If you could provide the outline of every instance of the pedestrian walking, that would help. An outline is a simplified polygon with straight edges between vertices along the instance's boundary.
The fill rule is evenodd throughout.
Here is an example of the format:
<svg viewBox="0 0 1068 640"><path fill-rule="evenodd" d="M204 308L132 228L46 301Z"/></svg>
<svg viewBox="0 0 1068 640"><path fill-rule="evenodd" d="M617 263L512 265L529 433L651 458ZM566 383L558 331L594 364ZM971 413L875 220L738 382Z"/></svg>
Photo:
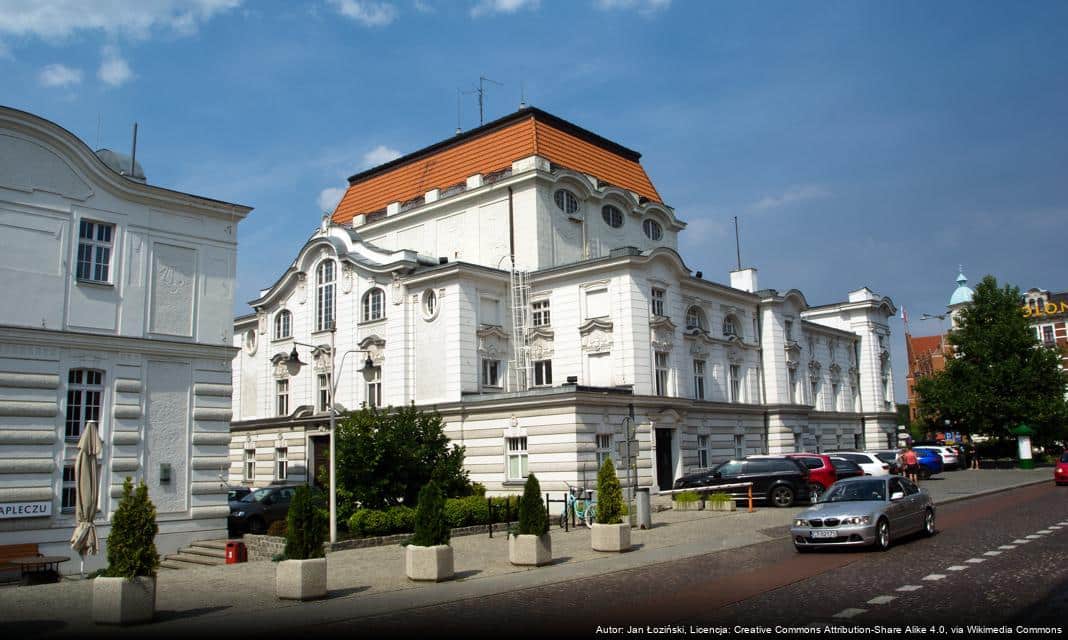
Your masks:
<svg viewBox="0 0 1068 640"><path fill-rule="evenodd" d="M907 447L902 455L902 461L904 465L908 479L915 483L918 483L919 467L918 458L916 453L911 447Z"/></svg>
<svg viewBox="0 0 1068 640"><path fill-rule="evenodd" d="M968 446L969 455L971 462L970 470L980 470L980 462L977 449L974 442L970 442Z"/></svg>

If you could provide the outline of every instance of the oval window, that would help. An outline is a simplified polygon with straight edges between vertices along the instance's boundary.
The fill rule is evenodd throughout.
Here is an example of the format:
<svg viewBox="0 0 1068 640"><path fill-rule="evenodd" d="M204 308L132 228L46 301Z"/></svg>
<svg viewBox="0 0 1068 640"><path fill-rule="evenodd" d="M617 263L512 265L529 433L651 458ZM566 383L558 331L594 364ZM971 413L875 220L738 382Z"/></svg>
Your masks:
<svg viewBox="0 0 1068 640"><path fill-rule="evenodd" d="M623 215L620 209L612 205L605 205L602 209L602 217L605 223L614 228L620 228L623 224Z"/></svg>
<svg viewBox="0 0 1068 640"><path fill-rule="evenodd" d="M643 230L645 235L654 241L662 239L662 228L660 224L654 220L650 219L643 220Z"/></svg>
<svg viewBox="0 0 1068 640"><path fill-rule="evenodd" d="M554 200L558 208L568 214L574 214L578 209L578 199L576 195L570 191L565 189L558 189L554 195Z"/></svg>
<svg viewBox="0 0 1068 640"><path fill-rule="evenodd" d="M244 335L244 346L247 353L251 355L255 354L257 349L257 334L255 330L249 328Z"/></svg>
<svg viewBox="0 0 1068 640"><path fill-rule="evenodd" d="M423 295L423 311L425 319L433 319L437 312L438 306L436 294L432 289L427 289Z"/></svg>

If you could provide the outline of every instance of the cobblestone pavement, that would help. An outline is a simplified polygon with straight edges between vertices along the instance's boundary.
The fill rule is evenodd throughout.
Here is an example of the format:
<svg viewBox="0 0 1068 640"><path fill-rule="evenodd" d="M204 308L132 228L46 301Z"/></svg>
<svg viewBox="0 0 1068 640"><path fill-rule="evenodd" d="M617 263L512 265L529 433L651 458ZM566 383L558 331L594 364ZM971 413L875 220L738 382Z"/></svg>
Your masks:
<svg viewBox="0 0 1068 640"><path fill-rule="evenodd" d="M222 629L232 620L257 620L258 625L298 626L386 614L414 607L424 607L540 587L622 572L618 579L625 580L628 570L700 556L685 563L688 568L708 563L706 574L713 575L715 571L745 571L747 557L754 567L760 563L749 546L781 538L796 509L774 509L758 506L756 513L727 513L666 511L654 514L654 528L631 532L636 551L624 554L598 554L589 548L589 531L553 529L554 565L537 569L514 567L508 563L506 537L467 536L453 539L458 580L434 585L410 583L404 576L404 550L398 546L342 551L329 554L329 599L315 603L283 603L274 598L274 564L264 562L163 572L159 577L157 592L157 622L151 626L154 635L195 633L198 628ZM92 583L71 578L56 585L0 588L0 622L7 628L32 628L36 635L92 632L88 624ZM1049 479L1050 469L952 472L922 484L941 503L975 494ZM657 584L656 594L686 589L686 577ZM110 635L144 634L146 627L101 630ZM725 556L743 564L716 568ZM573 606L581 611L589 596L578 597ZM715 554L725 549L742 549L732 554Z"/></svg>

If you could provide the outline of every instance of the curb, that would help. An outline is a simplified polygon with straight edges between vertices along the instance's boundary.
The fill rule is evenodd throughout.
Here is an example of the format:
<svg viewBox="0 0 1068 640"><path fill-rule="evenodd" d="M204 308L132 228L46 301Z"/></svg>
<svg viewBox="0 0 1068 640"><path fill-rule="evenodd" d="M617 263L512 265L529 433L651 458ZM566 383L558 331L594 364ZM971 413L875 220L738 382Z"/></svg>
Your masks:
<svg viewBox="0 0 1068 640"><path fill-rule="evenodd" d="M1047 478L1040 480L1033 480L1013 485L986 490L966 495L956 496L944 499L935 503L937 505L941 505L966 500L972 499L1025 487L1048 483L1052 480Z"/></svg>

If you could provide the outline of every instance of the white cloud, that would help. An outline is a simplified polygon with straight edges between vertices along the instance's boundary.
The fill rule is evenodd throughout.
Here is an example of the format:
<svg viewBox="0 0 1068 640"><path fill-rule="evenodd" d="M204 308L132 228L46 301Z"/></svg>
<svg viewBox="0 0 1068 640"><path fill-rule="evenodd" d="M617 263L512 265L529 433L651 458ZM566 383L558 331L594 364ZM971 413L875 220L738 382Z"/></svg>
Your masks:
<svg viewBox="0 0 1068 640"><path fill-rule="evenodd" d="M806 200L826 198L831 196L831 192L822 186L816 185L797 185L791 187L779 195L767 196L750 205L750 209L762 211L778 208Z"/></svg>
<svg viewBox="0 0 1068 640"><path fill-rule="evenodd" d="M71 68L61 64L51 64L43 68L39 75L39 81L42 86L52 88L61 88L70 86L80 84L82 79L82 73L81 69Z"/></svg>
<svg viewBox="0 0 1068 640"><path fill-rule="evenodd" d="M402 153L385 145L380 145L363 155L363 168L371 168L385 163L395 159L401 157Z"/></svg>
<svg viewBox="0 0 1068 640"><path fill-rule="evenodd" d="M20 36L35 36L45 39L62 39L80 31L101 31L110 35L122 34L139 39L146 39L155 28L163 28L184 35L195 32L200 24L209 20L216 15L239 6L243 0L140 0L133 2L118 0L103 1L67 0L0 0L0 32Z"/></svg>
<svg viewBox="0 0 1068 640"><path fill-rule="evenodd" d="M391 23L397 18L398 14L396 7L388 3L369 0L329 0L340 14L369 27L385 26Z"/></svg>
<svg viewBox="0 0 1068 640"><path fill-rule="evenodd" d="M621 10L636 10L640 13L645 14L649 14L669 8L671 4L671 0L595 0L594 5L597 9L606 11Z"/></svg>
<svg viewBox="0 0 1068 640"><path fill-rule="evenodd" d="M317 201L320 211L331 213L337 206L344 194L346 189L342 187L335 188L331 187L322 190L319 194Z"/></svg>
<svg viewBox="0 0 1068 640"><path fill-rule="evenodd" d="M103 48L102 53L102 61L97 73L98 78L102 81L111 86L116 87L120 86L133 78L133 73L127 62L121 55L117 47L109 45Z"/></svg>
<svg viewBox="0 0 1068 640"><path fill-rule="evenodd" d="M537 9L540 5L540 0L480 0L477 4L471 8L470 15L476 18L486 15L502 13L509 14L514 13L522 9Z"/></svg>
<svg viewBox="0 0 1068 640"><path fill-rule="evenodd" d="M430 2L423 0L414 0L413 5L417 12L424 13L435 13L436 9Z"/></svg>

